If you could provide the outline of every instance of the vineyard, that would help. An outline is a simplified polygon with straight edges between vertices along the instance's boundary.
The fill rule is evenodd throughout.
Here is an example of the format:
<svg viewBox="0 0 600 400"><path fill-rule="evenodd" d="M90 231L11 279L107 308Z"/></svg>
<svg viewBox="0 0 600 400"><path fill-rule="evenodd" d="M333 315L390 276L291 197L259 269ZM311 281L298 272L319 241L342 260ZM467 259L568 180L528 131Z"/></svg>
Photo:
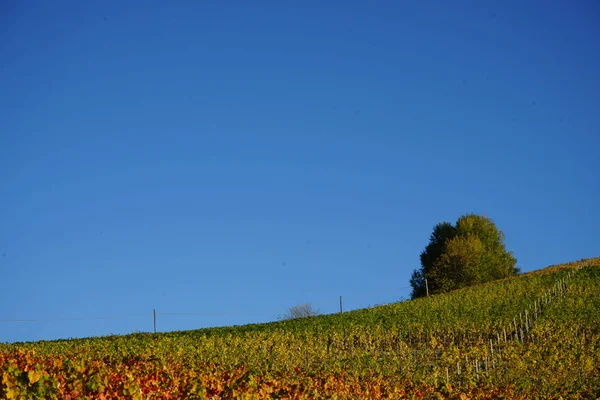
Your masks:
<svg viewBox="0 0 600 400"><path fill-rule="evenodd" d="M237 399L288 398L292 399L511 398L600 398L600 257L551 267L514 277L441 295L339 314L261 324L154 334L149 333L82 339L0 345L0 398L13 399L182 399Z"/></svg>

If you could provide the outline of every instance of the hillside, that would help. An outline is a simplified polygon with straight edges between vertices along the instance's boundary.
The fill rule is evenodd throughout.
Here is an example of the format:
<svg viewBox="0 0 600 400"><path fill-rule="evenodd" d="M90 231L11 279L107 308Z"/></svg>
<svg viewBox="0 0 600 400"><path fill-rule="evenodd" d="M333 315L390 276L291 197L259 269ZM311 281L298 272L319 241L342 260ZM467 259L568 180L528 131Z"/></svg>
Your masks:
<svg viewBox="0 0 600 400"><path fill-rule="evenodd" d="M0 345L0 398L220 398L279 398L424 398L497 397L520 398L544 397L597 398L600 394L600 257L551 267L511 278L436 296L339 314L271 323L189 331Z"/></svg>

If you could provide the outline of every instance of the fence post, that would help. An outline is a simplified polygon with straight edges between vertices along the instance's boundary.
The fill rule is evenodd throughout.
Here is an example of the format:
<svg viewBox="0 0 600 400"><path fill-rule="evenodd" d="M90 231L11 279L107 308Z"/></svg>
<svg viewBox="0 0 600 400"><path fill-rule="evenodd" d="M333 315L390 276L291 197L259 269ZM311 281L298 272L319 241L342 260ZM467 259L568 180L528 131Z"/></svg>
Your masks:
<svg viewBox="0 0 600 400"><path fill-rule="evenodd" d="M426 280L425 278L426 288L426 296L429 297L428 284L427 278Z"/></svg>
<svg viewBox="0 0 600 400"><path fill-rule="evenodd" d="M156 311L154 308L153 312L154 326L154 333L156 333Z"/></svg>
<svg viewBox="0 0 600 400"><path fill-rule="evenodd" d="M343 312L342 300L342 296L340 296L339 300L340 310L340 314L344 313Z"/></svg>

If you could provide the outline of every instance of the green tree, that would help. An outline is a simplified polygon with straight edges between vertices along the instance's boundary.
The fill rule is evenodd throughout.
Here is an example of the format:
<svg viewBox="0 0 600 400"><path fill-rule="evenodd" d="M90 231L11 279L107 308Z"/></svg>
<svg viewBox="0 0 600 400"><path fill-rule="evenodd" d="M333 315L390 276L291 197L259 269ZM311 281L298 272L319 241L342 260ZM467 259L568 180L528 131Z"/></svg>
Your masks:
<svg viewBox="0 0 600 400"><path fill-rule="evenodd" d="M445 222L436 225L430 238L430 242L420 256L421 266L420 270L413 271L410 282L412 289L412 298L422 297L426 295L426 283L430 294L443 293L463 287L499 279L518 274L519 270L516 266L516 260L511 252L506 251L504 243L504 235L489 217L472 214L467 214L460 217L455 225Z"/></svg>
<svg viewBox="0 0 600 400"><path fill-rule="evenodd" d="M434 264L444 252L446 242L456 236L456 229L451 223L443 222L435 226L430 237L430 241L425 250L420 255L422 269L413 271L410 282L413 289L412 298L421 297L426 296L426 284L425 280L426 276L433 268Z"/></svg>

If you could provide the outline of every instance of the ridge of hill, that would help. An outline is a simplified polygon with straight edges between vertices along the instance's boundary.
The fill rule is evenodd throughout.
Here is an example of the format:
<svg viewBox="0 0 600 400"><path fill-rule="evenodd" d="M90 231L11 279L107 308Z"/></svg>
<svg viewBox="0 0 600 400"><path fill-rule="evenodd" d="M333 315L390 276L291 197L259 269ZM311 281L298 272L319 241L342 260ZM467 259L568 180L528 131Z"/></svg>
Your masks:
<svg viewBox="0 0 600 400"><path fill-rule="evenodd" d="M337 314L268 323L175 332L0 345L0 397L5 398L114 398L239 398L332 398L409 398L413 396L452 398L463 396L484 398L489 397L531 398L542 397L597 398L600 393L600 257L547 267L547 268L445 294Z"/></svg>

